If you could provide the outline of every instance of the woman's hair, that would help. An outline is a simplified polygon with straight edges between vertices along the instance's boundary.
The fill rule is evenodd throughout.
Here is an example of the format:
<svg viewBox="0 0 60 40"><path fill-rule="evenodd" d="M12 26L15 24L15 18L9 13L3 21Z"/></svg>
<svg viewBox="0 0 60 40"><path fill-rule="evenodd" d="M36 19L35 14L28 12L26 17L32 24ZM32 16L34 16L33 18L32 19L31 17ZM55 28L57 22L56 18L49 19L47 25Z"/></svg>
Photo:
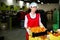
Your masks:
<svg viewBox="0 0 60 40"><path fill-rule="evenodd" d="M28 13L32 12L31 11L31 9L29 9L25 12ZM37 9L35 13L39 13Z"/></svg>

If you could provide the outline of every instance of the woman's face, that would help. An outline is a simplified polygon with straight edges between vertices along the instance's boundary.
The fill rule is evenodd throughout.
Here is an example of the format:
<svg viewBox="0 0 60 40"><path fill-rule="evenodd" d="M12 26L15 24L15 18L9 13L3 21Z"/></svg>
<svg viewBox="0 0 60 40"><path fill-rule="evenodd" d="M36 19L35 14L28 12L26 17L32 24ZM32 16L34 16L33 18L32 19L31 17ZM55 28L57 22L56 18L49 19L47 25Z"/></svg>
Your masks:
<svg viewBox="0 0 60 40"><path fill-rule="evenodd" d="M31 11L34 12L38 9L37 8L36 6L32 7L31 6Z"/></svg>

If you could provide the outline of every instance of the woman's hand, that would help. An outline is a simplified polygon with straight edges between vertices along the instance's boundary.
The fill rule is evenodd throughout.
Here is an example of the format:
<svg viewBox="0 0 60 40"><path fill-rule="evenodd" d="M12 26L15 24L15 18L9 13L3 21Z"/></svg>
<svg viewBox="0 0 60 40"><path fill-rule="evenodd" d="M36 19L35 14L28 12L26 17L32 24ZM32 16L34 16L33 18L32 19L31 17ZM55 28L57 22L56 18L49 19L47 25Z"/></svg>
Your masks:
<svg viewBox="0 0 60 40"><path fill-rule="evenodd" d="M30 29L29 31L29 35L32 36L32 33Z"/></svg>
<svg viewBox="0 0 60 40"><path fill-rule="evenodd" d="M26 29L29 35L32 35L32 33L30 29L30 27L26 28Z"/></svg>
<svg viewBox="0 0 60 40"><path fill-rule="evenodd" d="M47 30L45 27L41 27L42 32L43 32Z"/></svg>

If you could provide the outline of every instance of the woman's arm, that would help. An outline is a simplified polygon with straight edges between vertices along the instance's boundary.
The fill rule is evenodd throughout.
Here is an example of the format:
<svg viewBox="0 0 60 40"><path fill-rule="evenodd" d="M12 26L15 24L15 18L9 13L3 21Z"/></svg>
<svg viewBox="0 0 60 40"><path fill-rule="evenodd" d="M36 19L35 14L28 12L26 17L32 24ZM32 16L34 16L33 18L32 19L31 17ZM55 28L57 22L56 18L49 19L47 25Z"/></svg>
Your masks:
<svg viewBox="0 0 60 40"><path fill-rule="evenodd" d="M42 25L40 14L39 17L39 23L40 27L44 27L43 23Z"/></svg>
<svg viewBox="0 0 60 40"><path fill-rule="evenodd" d="M45 30L42 31L46 31L47 30L43 24L42 24L40 16L39 17L39 26Z"/></svg>
<svg viewBox="0 0 60 40"><path fill-rule="evenodd" d="M30 31L28 27L27 28L28 19L26 15L25 17L24 26L26 30L28 33L29 35L30 33Z"/></svg>

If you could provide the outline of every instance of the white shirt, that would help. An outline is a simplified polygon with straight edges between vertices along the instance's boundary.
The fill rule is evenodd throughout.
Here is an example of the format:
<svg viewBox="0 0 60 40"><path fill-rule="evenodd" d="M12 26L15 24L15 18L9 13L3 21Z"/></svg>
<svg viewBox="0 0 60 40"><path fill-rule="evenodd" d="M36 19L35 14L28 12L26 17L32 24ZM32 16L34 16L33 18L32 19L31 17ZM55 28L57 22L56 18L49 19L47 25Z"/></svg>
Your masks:
<svg viewBox="0 0 60 40"><path fill-rule="evenodd" d="M25 16L24 27L27 28L28 19L27 16ZM31 13L29 13L31 18L33 19L36 18L36 12L34 15ZM41 24L41 19L39 15L39 25L40 27L44 27L42 23ZM29 29L26 29L28 33L29 33Z"/></svg>

